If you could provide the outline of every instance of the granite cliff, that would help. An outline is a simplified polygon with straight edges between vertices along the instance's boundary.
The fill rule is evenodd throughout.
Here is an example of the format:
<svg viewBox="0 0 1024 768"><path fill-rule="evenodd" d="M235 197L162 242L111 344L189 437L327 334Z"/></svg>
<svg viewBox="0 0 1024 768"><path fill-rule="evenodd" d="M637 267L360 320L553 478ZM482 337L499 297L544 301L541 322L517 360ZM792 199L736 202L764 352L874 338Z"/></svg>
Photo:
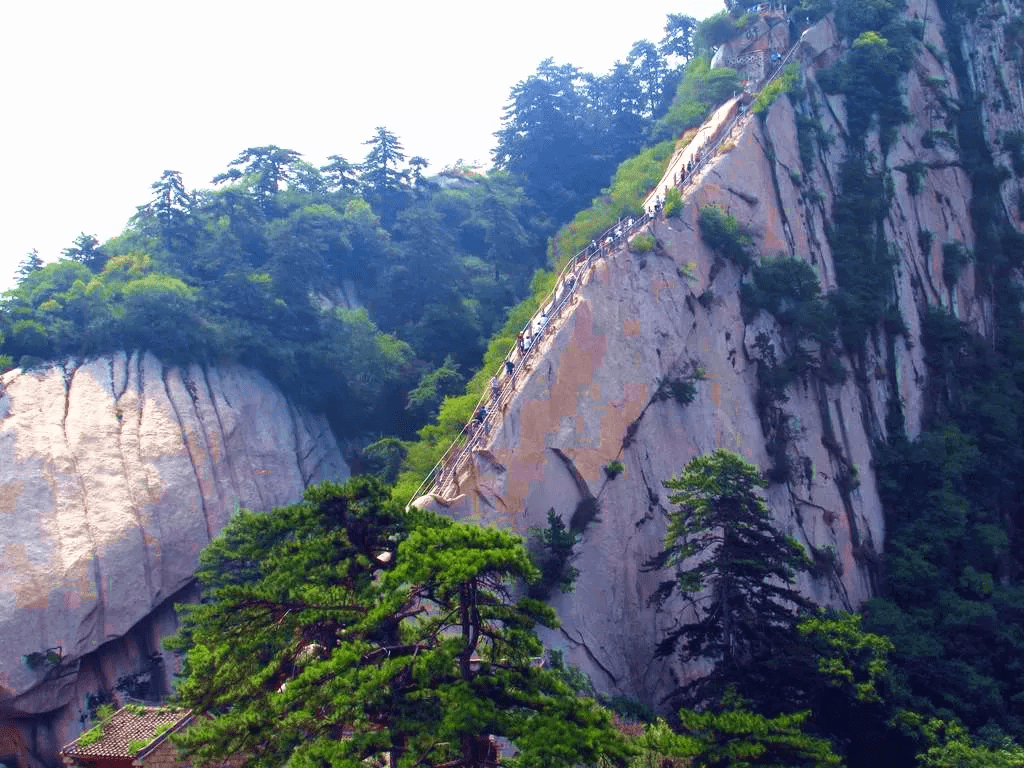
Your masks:
<svg viewBox="0 0 1024 768"><path fill-rule="evenodd" d="M761 117L726 104L698 134L700 140L674 160L656 194L664 193L699 148L709 148L698 173L683 187L683 211L640 225L657 243L649 254L621 246L575 275L572 293L559 316L550 318L513 390L491 417L489 432L457 474L416 503L524 533L545 524L549 509L583 531L573 564L579 571L575 592L552 597L564 625L546 638L605 690L657 702L687 670L653 659L654 643L681 612L655 612L647 602L660 578L640 566L661 547L668 501L662 484L695 455L724 446L766 470L787 466L767 493L779 526L806 544L816 568L799 586L819 603L854 609L872 594L885 541L885 520L872 467L872 448L887 435L889 415L896 405L910 437L921 429L929 380L920 328L929 307L945 307L983 336L993 333L991 287L983 291L970 264L956 272L946 268L943 244L974 248L972 179L948 127L964 88L990 95L979 111L984 142L996 163L1016 169L1024 160L1007 136L1024 134L1020 46L1006 30L1006 19L1022 15L1019 3L996 3L951 38L933 0L910 0L907 17L923 21L923 39L903 89L909 114L884 152L876 128L869 133L871 171L889 179L883 233L896 259L891 287L900 322L887 329L881 318L863 349L839 357L845 377L804 372L766 409L761 372L793 352L775 316L743 311L744 268L709 249L700 233L700 208L714 203L750 234L757 260L791 256L812 265L825 293L840 282L830 238L844 160L850 152L849 116L861 107L821 88L817 77L848 49L829 16L793 40L788 25L766 16L754 36L720 53L719 62L769 71L774 51L792 51L800 98L779 97ZM0 760L21 766L51 764L60 745L76 735L89 708L110 693L159 696L175 663L161 651L160 639L175 628L173 603L193 597L191 579L199 552L239 505L260 509L295 500L308 483L348 474L326 420L296 409L265 378L241 368L167 367L151 355L119 354L32 371L12 371L0 382ZM999 186L1005 215L1020 229L1020 179L1010 173ZM661 397L671 381L694 386L693 399ZM810 152L803 131L811 123L817 133Z"/></svg>
<svg viewBox="0 0 1024 768"><path fill-rule="evenodd" d="M1008 131L1020 131L1024 114L1017 55L1006 47L1003 23L1020 10L1006 6L965 25L963 38L951 38L933 0L911 0L906 18L923 20L923 39L905 82L905 102L911 116L882 153L877 126L868 132L868 170L885 178L889 206L881 228L895 260L891 288L900 322L878 320L863 348L840 356L844 377L806 371L769 405L759 373L792 354L777 319L762 310L751 317L741 306L742 267L712 251L700 236L699 210L711 203L733 217L751 237L756 260L794 256L813 266L824 294L839 281L830 239L843 162L851 150L848 116L860 106L823 90L817 76L849 49L829 15L795 39L785 40L776 24L764 33L775 49L795 44L798 98L777 98L764 115L742 114L683 190L684 207L679 217L657 217L642 228L658 241L653 253L637 254L624 245L586 267L561 315L553 319L510 397L502 399L487 432L452 479L440 483L415 503L521 532L545 525L549 509L583 532L572 563L579 571L574 592L554 596L563 627L548 637L603 690L658 702L677 680L694 672L653 658L654 643L683 615L678 604L659 614L647 604L663 574L647 573L640 566L661 548L668 501L662 482L678 473L691 457L721 447L736 451L764 470L787 466L766 494L780 528L805 544L816 566L799 587L819 603L854 609L872 595L885 539L885 520L872 467L873 447L887 436L887 415L897 407L909 437L920 431L928 381L920 328L929 307L943 306L983 336L992 333L992 296L978 288L972 268L944 269L944 243L974 247L972 182L955 141L941 141L962 96L945 41L959 39L974 92L1000 92L996 80L1006 77L1003 99L985 101L981 111L987 143L996 163L1013 160L998 141ZM1007 214L1019 228L1020 181L1008 173L1001 190ZM697 395L687 404L658 396L666 381L693 382ZM719 58L725 61L760 61L744 47ZM818 132L809 157L801 128L812 123ZM661 188L671 184L680 164L672 163ZM625 471L612 478L613 462L621 462Z"/></svg>
<svg viewBox="0 0 1024 768"><path fill-rule="evenodd" d="M13 371L0 378L0 649L0 761L22 766L54 763L57 751L81 730L86 712L111 696L153 698L165 693L176 659L162 650L161 640L177 627L173 604L193 597L192 578L199 553L239 506L262 509L296 501L309 483L347 476L347 468L326 420L298 410L264 377L243 367L167 367L150 354L118 354L31 371Z"/></svg>

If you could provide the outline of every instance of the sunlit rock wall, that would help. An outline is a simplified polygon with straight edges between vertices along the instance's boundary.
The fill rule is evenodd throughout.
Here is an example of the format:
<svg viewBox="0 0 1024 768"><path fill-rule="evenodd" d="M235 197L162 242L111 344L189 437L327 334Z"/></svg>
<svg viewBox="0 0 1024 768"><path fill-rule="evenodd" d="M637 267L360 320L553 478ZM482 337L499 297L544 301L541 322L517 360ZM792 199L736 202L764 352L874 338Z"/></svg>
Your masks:
<svg viewBox="0 0 1024 768"><path fill-rule="evenodd" d="M554 597L563 627L548 637L603 690L637 697L655 705L680 680L695 672L653 658L655 643L685 615L679 602L659 614L647 602L666 573L649 573L641 566L661 548L669 503L662 482L679 473L690 458L721 447L736 451L764 470L773 465L758 404L757 360L765 354L757 336L783 350L776 321L763 312L745 324L739 304L740 268L710 252L699 237L698 207L716 202L751 233L759 259L791 255L813 264L825 293L837 285L827 232L847 147L846 112L857 107L821 92L815 74L838 59L844 49L829 17L804 34L799 55L807 97L795 105L782 96L762 119L749 115L690 191L679 219L659 218L650 230L659 243L654 253L640 255L621 250L586 274L571 310L555 326L485 447L475 453L470 474L455 501L426 497L417 502L460 517L510 527L524 534L545 524L550 508L568 523L585 499L597 499L600 512L586 527L573 564L580 571L574 592ZM905 88L912 116L885 158L875 136L869 138L873 167L892 178L891 206L883 228L895 254L894 289L907 334L872 334L862 355L843 358L846 382L831 385L812 375L791 385L782 408L792 434L787 450L791 476L766 492L779 528L803 542L815 558L815 570L799 587L819 603L854 609L872 595L885 539L885 523L872 466L872 447L886 436L886 413L897 397L910 435L920 432L927 384L920 320L929 305L945 306L983 335L992 328L990 300L976 293L973 271L965 268L954 286L946 286L942 273L942 243L958 241L973 249L971 186L954 145L922 141L934 121L945 119L935 90L941 87L952 105L958 97L955 78L945 62L942 20L932 0L912 0L907 14L928 19L924 42ZM653 399L660 379L691 375L699 368L705 373L692 403ZM799 150L796 109L818 121L831 142L815 142L813 167L803 167ZM921 188L912 195L903 165L923 163ZM1015 101L1012 116L990 117L988 125L1017 125L1024 113ZM623 475L609 480L603 468L616 459L626 465ZM1005 197L1017 199L1016 179L1009 179ZM932 232L931 246L922 251L922 230ZM973 60L986 62L985 45Z"/></svg>
<svg viewBox="0 0 1024 768"><path fill-rule="evenodd" d="M175 629L173 600L189 587L200 551L241 506L262 510L297 500L308 483L347 476L347 469L327 421L298 410L265 377L245 368L167 367L151 355L117 353L80 363L3 375L0 385L0 724L21 724L30 755L52 764L61 745L79 732L87 695L114 691L117 679L143 670L148 655L161 651L160 639ZM165 653L149 692L165 692L175 659ZM51 656L31 668L32 653Z"/></svg>

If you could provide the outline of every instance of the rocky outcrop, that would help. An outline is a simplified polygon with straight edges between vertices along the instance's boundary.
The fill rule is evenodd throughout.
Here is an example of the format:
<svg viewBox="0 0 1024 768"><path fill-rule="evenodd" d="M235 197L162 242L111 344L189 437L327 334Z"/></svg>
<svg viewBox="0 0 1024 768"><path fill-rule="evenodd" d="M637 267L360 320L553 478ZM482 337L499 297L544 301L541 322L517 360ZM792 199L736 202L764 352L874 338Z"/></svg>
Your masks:
<svg viewBox="0 0 1024 768"><path fill-rule="evenodd" d="M151 355L119 354L32 371L12 371L0 380L0 708L0 733L17 725L26 753L52 763L60 746L79 732L86 707L111 693L164 694L176 659L162 652L160 639L175 630L174 602L187 598L199 553L239 507L262 509L296 501L309 483L347 476L347 469L327 421L297 409L264 377L243 367L167 367Z"/></svg>
<svg viewBox="0 0 1024 768"><path fill-rule="evenodd" d="M965 61L970 85L981 102L981 115L986 145L992 153L996 164L1006 169L1007 178L999 186L1006 212L1019 229L1024 225L1024 29L1019 22L1024 15L1024 4L1018 0L998 0L980 8L973 23L960 23L962 56Z"/></svg>
<svg viewBox="0 0 1024 768"><path fill-rule="evenodd" d="M872 168L890 178L891 201L884 234L899 259L892 279L903 330L872 333L863 351L841 359L846 378L804 375L786 389L784 401L768 414L757 370L786 347L774 318L763 312L745 321L740 302L741 267L712 253L699 236L698 208L713 202L734 217L751 236L759 259L792 256L813 265L824 293L837 286L836 270L828 234L848 137L845 110L858 108L818 88L817 70L836 61L844 49L830 17L804 33L799 53L805 99L778 98L763 120L751 114L740 120L714 160L684 192L685 207L680 218L659 218L647 226L658 242L653 254L634 254L623 248L589 268L566 316L553 323L523 382L461 478L459 498L424 497L416 503L527 534L554 510L564 521L587 522L573 564L579 571L575 592L555 597L563 628L548 637L603 690L658 702L677 680L694 672L653 658L654 646L670 626L686 618L681 603L657 613L647 602L666 574L649 573L641 566L662 547L668 504L663 481L679 473L690 457L721 447L736 451L764 470L779 463L778 424L785 424L784 457L790 472L766 493L779 528L802 541L814 557L815 570L799 587L819 603L854 609L872 595L878 557L884 546L885 522L872 468L872 447L886 436L887 410L898 403L911 437L921 431L927 370L920 338L922 318L930 305L945 306L983 335L991 330L991 301L976 292L973 271L965 268L950 285L943 276L943 243L957 241L972 249L971 181L950 143L925 139L939 104L948 109L960 97L944 51L943 22L932 0L912 0L907 14L927 19L924 44L906 83L907 103L915 118L903 126L885 157L875 135ZM697 394L689 404L658 396L667 381L694 382ZM819 133L809 168L800 151L800 122L817 121ZM611 462L622 462L625 472L612 478Z"/></svg>

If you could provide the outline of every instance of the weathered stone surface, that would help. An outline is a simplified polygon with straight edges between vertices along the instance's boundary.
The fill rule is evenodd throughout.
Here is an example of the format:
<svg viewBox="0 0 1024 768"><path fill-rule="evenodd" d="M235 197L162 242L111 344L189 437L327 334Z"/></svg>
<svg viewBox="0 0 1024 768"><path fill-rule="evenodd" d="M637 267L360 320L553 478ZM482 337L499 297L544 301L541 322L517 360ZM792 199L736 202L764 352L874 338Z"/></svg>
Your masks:
<svg viewBox="0 0 1024 768"><path fill-rule="evenodd" d="M571 312L555 323L518 392L474 460L456 500L426 497L418 502L461 517L513 528L523 534L544 523L550 508L568 523L585 497L597 498L601 512L585 529L574 564L580 572L575 591L554 599L564 625L550 638L604 690L658 702L674 682L695 672L652 659L656 641L684 615L680 603L659 614L647 604L658 583L669 575L644 572L643 563L661 549L668 503L663 481L679 473L690 457L722 447L736 451L763 469L775 463L759 412L757 364L767 342L783 355L783 343L774 319L762 312L745 324L740 305L741 268L712 254L699 237L698 207L712 202L735 217L752 237L759 259L791 255L814 266L824 292L836 287L836 270L827 234L847 148L846 108L842 98L821 93L815 71L836 61L842 50L831 18L805 33L800 54L808 97L798 103L779 97L762 121L752 115L741 119L716 159L684 193L685 208L678 219L659 218L648 230L659 240L654 252L641 257L622 249L584 275ZM839 384L811 375L790 385L782 411L791 431L785 454L792 471L787 481L773 484L766 495L780 528L804 543L816 558L815 576L803 579L799 587L819 603L854 608L871 596L886 527L872 466L872 445L886 436L886 413L895 398L901 405L910 436L921 429L926 371L920 333L922 316L932 304L946 307L983 334L992 329L990 300L976 292L972 269L965 268L953 286L944 284L941 244L956 240L973 249L970 181L953 148L941 142L926 147L931 92L942 79L952 101L959 97L943 58L923 49L907 80L907 99L916 118L903 126L885 158L874 135L874 168L892 177L891 206L883 228L898 258L893 287L906 333L893 335L891 346L869 340L862 354L842 360L848 376ZM699 367L705 373L692 404L652 400L660 379L690 375ZM831 142L814 141L811 168L801 159L798 117L817 119ZM925 40L942 51L941 23L932 0L915 0L907 13L930 19ZM603 467L621 460L626 472L610 481ZM911 193L908 176L920 168L920 188ZM921 231L932 232L932 245L923 253Z"/></svg>
<svg viewBox="0 0 1024 768"><path fill-rule="evenodd" d="M190 583L199 553L239 506L264 509L296 500L308 483L347 476L347 470L327 421L295 409L263 376L243 368L164 367L153 355L118 354L31 372L14 371L4 375L0 387L0 660L0 719L41 714L52 747L74 736L87 692L110 691L120 676L137 671L138 656L160 650L160 637L175 629L170 599ZM45 663L32 670L24 658L50 649L62 658L59 665Z"/></svg>

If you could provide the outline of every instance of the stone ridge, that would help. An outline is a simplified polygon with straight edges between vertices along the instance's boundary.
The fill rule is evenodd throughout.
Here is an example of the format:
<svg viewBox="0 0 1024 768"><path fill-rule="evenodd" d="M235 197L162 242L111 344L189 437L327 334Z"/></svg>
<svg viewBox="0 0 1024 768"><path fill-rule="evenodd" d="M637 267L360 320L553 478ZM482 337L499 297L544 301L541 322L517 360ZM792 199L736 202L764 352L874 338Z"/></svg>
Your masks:
<svg viewBox="0 0 1024 768"><path fill-rule="evenodd" d="M199 553L239 507L264 510L298 500L307 485L326 479L344 479L349 473L326 418L299 410L263 375L242 367L167 367L151 354L121 353L29 371L12 371L0 378L0 626L0 720L38 716L30 740L37 755L52 756L80 730L79 709L87 695L109 694L123 675L152 675L149 692L166 693L177 659L161 650L161 638L175 631L174 601L188 600ZM155 653L163 668L153 671L147 665Z"/></svg>

